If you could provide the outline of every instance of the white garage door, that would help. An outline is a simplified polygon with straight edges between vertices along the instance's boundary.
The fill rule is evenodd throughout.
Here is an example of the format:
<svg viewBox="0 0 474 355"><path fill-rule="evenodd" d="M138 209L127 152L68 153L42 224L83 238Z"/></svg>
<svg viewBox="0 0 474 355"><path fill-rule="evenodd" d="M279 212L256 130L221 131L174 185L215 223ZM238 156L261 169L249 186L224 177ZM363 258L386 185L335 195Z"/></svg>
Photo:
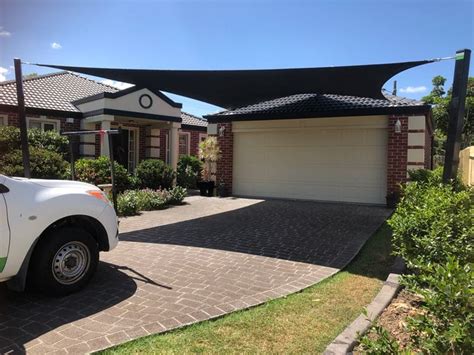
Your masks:
<svg viewBox="0 0 474 355"><path fill-rule="evenodd" d="M303 120L238 122L233 124L234 136L234 148L233 191L234 195L352 202L384 204L386 193L387 128L387 118L383 116L371 117L334 118Z"/></svg>

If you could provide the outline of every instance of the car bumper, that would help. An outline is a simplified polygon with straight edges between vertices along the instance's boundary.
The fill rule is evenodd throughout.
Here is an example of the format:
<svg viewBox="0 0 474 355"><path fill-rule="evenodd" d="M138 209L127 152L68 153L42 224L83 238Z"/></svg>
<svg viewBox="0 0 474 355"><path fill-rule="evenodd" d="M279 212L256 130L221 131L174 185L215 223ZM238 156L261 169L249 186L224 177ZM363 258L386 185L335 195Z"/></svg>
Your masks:
<svg viewBox="0 0 474 355"><path fill-rule="evenodd" d="M107 206L99 217L99 221L101 222L105 229L107 233L109 246L108 251L114 249L117 245L119 240L118 237L118 219L114 210L112 206Z"/></svg>

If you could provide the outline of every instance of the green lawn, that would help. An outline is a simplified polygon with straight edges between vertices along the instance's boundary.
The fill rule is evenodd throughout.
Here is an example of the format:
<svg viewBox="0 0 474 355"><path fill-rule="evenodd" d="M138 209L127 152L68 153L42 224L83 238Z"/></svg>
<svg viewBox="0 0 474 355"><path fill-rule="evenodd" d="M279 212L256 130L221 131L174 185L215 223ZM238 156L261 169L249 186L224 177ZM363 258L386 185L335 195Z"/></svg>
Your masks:
<svg viewBox="0 0 474 355"><path fill-rule="evenodd" d="M357 317L378 292L389 271L394 258L390 256L390 229L385 225L373 235L353 262L343 271L301 292L247 310L236 312L213 321L207 321L163 334L146 337L103 351L102 354L165 353L173 354L194 353L321 353L325 348L351 321Z"/></svg>

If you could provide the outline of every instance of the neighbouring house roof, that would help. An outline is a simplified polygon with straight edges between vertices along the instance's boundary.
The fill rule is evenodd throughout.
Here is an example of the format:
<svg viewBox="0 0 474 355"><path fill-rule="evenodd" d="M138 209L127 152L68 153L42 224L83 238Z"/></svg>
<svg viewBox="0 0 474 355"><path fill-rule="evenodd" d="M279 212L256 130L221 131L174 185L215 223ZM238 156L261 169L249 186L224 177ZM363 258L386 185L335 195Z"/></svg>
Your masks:
<svg viewBox="0 0 474 355"><path fill-rule="evenodd" d="M312 93L308 94L299 94L282 97L272 100L264 101L232 110L228 110L205 116L210 123L251 120L306 118L348 116L374 115L381 114L402 114L425 113L430 110L430 106L420 101L395 96L384 93L386 99L377 99L362 97L327 94L319 94Z"/></svg>
<svg viewBox="0 0 474 355"><path fill-rule="evenodd" d="M185 126L202 127L204 131L205 129L206 131L208 123L207 120L201 117L198 117L189 113L183 112L181 113L182 123L182 127L185 128L187 127Z"/></svg>
<svg viewBox="0 0 474 355"><path fill-rule="evenodd" d="M43 75L23 80L26 107L46 110L76 113L80 112L72 103L72 102L88 96L104 93L116 93L118 89L72 73L63 71L61 72ZM17 106L16 82L13 80L0 83L0 105L11 106Z"/></svg>

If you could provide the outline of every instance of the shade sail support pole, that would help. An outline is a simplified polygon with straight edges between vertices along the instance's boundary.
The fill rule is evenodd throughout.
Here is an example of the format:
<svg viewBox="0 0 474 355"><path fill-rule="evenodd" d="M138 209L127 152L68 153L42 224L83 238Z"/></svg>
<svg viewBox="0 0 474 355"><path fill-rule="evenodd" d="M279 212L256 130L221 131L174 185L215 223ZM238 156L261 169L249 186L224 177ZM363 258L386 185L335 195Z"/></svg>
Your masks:
<svg viewBox="0 0 474 355"><path fill-rule="evenodd" d="M20 125L20 135L22 154L23 167L24 171L24 176L27 178L31 178L30 162L30 158L28 142L27 130L26 115L24 95L23 84L21 61L18 57L14 59L15 76L17 96L18 114L19 121Z"/></svg>
<svg viewBox="0 0 474 355"><path fill-rule="evenodd" d="M457 176L459 161L459 155L461 144L461 137L463 128L465 108L465 100L466 98L471 50L466 49L456 51L456 56L452 95L449 110L449 119L445 158L443 174L443 182L448 183Z"/></svg>

